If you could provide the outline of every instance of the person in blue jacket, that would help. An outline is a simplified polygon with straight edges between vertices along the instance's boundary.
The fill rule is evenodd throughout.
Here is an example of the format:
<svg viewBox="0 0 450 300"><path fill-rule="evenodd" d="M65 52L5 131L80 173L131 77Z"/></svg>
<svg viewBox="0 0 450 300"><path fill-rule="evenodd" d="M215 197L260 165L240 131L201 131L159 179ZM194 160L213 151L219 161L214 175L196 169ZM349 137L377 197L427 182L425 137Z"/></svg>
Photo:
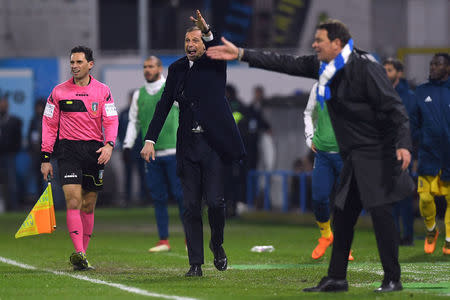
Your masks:
<svg viewBox="0 0 450 300"><path fill-rule="evenodd" d="M407 81L403 78L404 66L400 60L392 58L387 58L383 63L387 76L404 104L409 116L414 106L414 94L411 90ZM403 234L400 239L400 245L405 246L411 246L414 244L413 240L413 226L414 222L413 205L413 196L409 196L404 199L394 204L393 209L394 220L396 224L397 229L401 232L399 219L402 219ZM416 157L415 150L414 143L413 146L412 156ZM410 174L412 169L412 164L410 164L409 168Z"/></svg>
<svg viewBox="0 0 450 300"><path fill-rule="evenodd" d="M436 223L436 206L434 200L434 196L444 196L447 202L447 208L445 214L445 222L446 236L443 251L443 255L450 255L450 82L449 78L450 58L448 53L436 53L430 62L429 75L429 81L417 87L415 94L415 106L411 115L411 129L414 139L419 140L418 159L418 191L420 199L419 205L421 214L424 220L427 231L424 246L425 253L430 254L434 252L439 232Z"/></svg>

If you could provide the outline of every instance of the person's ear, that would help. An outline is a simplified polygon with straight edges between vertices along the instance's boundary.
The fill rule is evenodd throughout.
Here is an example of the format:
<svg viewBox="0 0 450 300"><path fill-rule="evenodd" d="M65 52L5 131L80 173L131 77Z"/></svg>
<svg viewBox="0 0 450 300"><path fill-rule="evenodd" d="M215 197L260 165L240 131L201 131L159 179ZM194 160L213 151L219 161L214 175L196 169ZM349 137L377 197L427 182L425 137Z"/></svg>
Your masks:
<svg viewBox="0 0 450 300"><path fill-rule="evenodd" d="M344 46L341 40L337 38L332 41L333 46L336 50L339 49L339 50L343 48Z"/></svg>

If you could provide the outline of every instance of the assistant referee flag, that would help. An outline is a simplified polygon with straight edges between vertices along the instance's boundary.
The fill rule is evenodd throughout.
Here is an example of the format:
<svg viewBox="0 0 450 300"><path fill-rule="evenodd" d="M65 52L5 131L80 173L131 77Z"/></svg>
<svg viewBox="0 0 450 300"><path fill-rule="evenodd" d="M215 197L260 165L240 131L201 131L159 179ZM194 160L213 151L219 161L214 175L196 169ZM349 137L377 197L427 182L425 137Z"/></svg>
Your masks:
<svg viewBox="0 0 450 300"><path fill-rule="evenodd" d="M15 235L15 238L18 238L31 235L35 235L43 233L52 233L56 229L56 225L54 207L52 194L51 183L49 181L48 185L31 211Z"/></svg>

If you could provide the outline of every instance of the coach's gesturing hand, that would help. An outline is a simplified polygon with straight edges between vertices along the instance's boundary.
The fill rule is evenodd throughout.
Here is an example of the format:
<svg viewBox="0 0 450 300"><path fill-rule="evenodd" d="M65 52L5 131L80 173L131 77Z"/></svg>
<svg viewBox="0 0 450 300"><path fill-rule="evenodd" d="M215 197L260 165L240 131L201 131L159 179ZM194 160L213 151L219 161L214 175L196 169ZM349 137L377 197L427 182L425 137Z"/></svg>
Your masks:
<svg viewBox="0 0 450 300"><path fill-rule="evenodd" d="M411 159L411 155L408 149L400 148L396 150L397 159L398 161L402 161L402 170L406 170L410 163Z"/></svg>
<svg viewBox="0 0 450 300"><path fill-rule="evenodd" d="M155 160L155 152L153 143L149 141L146 141L145 144L140 153L141 157L148 163L150 162L150 158L153 160Z"/></svg>

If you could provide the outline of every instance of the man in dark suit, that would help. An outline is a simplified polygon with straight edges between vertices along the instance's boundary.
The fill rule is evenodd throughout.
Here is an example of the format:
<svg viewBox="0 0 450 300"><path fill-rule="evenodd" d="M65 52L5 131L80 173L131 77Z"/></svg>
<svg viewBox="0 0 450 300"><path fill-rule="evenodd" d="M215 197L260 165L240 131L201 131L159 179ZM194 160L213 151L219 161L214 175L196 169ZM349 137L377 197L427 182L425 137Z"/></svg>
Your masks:
<svg viewBox="0 0 450 300"><path fill-rule="evenodd" d="M177 161L177 173L182 182L185 210L184 215L189 262L191 266L185 276L202 276L201 266L204 262L202 219L202 198L205 198L208 208L208 217L211 229L211 238L209 246L214 255L214 265L218 270L223 271L227 269L227 257L222 246L225 221L224 180L224 168L226 163L243 158L245 151L240 135L235 123L228 103L225 98L226 72L226 61L210 60L205 54L206 48L212 45L218 45L218 39L214 39L209 27L197 9L197 18L190 17L195 25L187 30L185 37L185 48L186 56L178 60L169 66L168 76L164 90L145 137L145 144L141 152L142 158L148 162L155 159L154 145L174 101L178 101L180 109L176 151Z"/></svg>
<svg viewBox="0 0 450 300"><path fill-rule="evenodd" d="M208 49L208 56L215 59L238 59L248 62L250 66L299 76L318 79L317 100L327 107L343 161L343 166L335 197L334 226L335 233L332 254L327 276L323 278L317 286L303 290L309 292L348 291L348 284L346 279L349 253L354 233L354 227L360 213L363 208L371 213L379 253L384 272L384 280L376 292L387 292L401 290L400 267L398 260L398 235L392 215L392 204L399 201L412 193L414 185L406 169L410 162L411 141L408 116L405 108L389 81L382 66L376 62L369 54L353 47L353 41L345 24L336 20L329 20L318 25L312 46L317 55L301 56L283 55L269 52L238 48L223 38L224 45Z"/></svg>

